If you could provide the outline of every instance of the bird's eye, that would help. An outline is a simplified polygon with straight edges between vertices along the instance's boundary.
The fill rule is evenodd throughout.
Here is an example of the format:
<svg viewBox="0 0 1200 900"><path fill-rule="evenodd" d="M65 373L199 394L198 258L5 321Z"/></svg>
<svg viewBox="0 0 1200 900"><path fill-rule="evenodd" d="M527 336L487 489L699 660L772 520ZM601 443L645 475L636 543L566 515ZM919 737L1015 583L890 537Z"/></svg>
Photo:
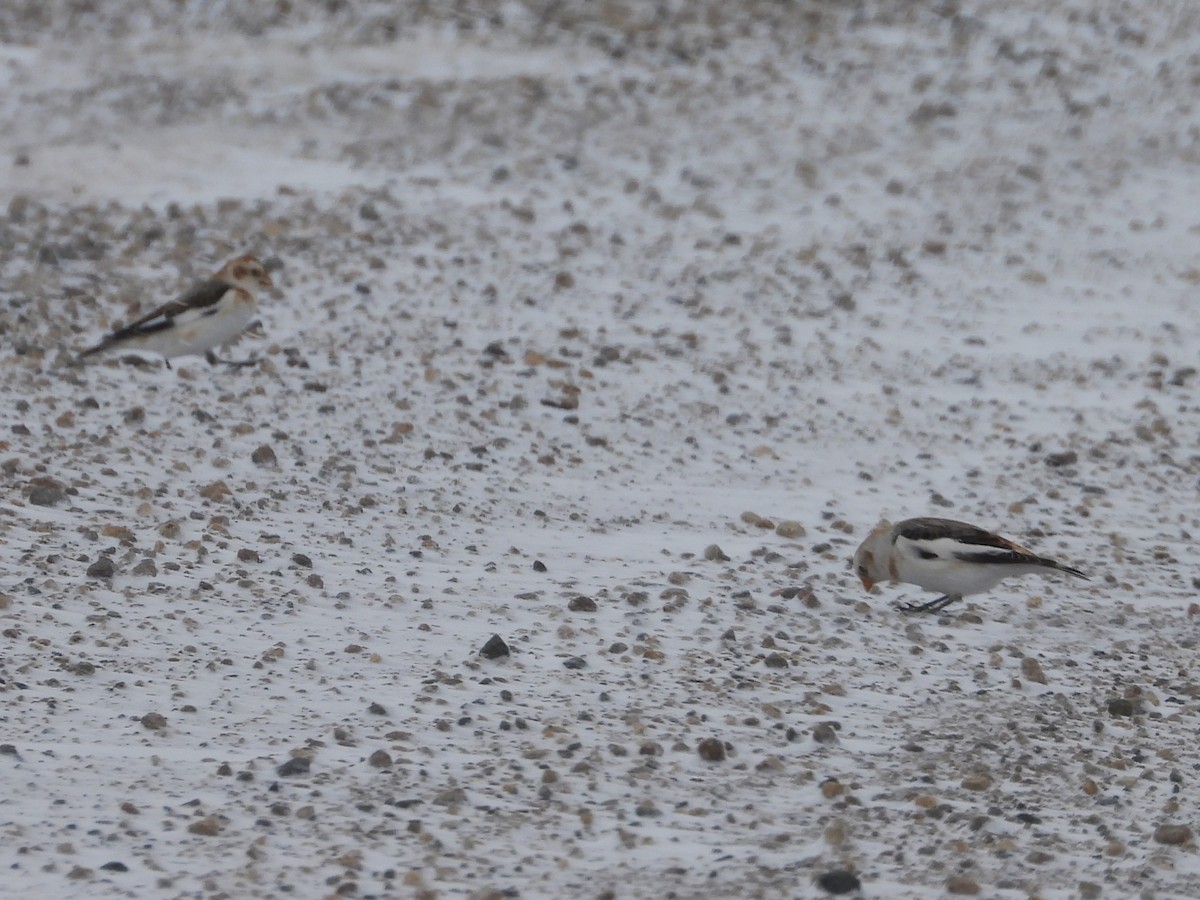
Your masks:
<svg viewBox="0 0 1200 900"><path fill-rule="evenodd" d="M857 568L857 573L860 578L867 577L867 568L863 565L859 565Z"/></svg>

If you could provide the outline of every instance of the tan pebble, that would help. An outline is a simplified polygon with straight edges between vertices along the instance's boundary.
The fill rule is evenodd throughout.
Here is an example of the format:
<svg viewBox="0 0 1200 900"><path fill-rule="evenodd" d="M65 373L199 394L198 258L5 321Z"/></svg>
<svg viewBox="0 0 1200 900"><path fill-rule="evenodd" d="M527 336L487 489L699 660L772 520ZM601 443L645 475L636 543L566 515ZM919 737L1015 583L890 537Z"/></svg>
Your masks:
<svg viewBox="0 0 1200 900"><path fill-rule="evenodd" d="M1163 824L1156 827L1153 836L1156 842L1167 845L1181 845L1189 843L1192 838L1192 830L1188 825L1168 824Z"/></svg>
<svg viewBox="0 0 1200 900"><path fill-rule="evenodd" d="M715 737L712 737L701 740L697 747L697 751L702 759L715 762L724 761L726 758L726 749L724 743Z"/></svg>
<svg viewBox="0 0 1200 900"><path fill-rule="evenodd" d="M1046 684L1047 680L1044 672L1037 659L1027 656L1022 659L1021 666L1022 673L1026 680L1042 684Z"/></svg>
<svg viewBox="0 0 1200 900"><path fill-rule="evenodd" d="M189 833L205 836L215 836L219 834L221 830L221 824L218 818L214 816L209 816L189 825L187 829Z"/></svg>
<svg viewBox="0 0 1200 900"><path fill-rule="evenodd" d="M228 485L225 481L216 481L201 488L199 492L203 498L213 501L219 501L231 496L232 492Z"/></svg>
<svg viewBox="0 0 1200 900"><path fill-rule="evenodd" d="M141 717L140 721L144 728L151 730L160 730L166 727L167 723L165 716L155 712L150 712Z"/></svg>
<svg viewBox="0 0 1200 900"><path fill-rule="evenodd" d="M786 539L796 539L805 537L807 533L803 525L796 521L792 520L783 520L776 526L775 531L777 535Z"/></svg>
<svg viewBox="0 0 1200 900"><path fill-rule="evenodd" d="M985 774L975 774L967 776L962 780L961 785L964 789L975 791L983 791L989 789L993 783L993 779L989 776Z"/></svg>
<svg viewBox="0 0 1200 900"><path fill-rule="evenodd" d="M824 834L825 841L832 846L841 846L846 842L847 836L847 828L845 824L842 820L838 819L826 827Z"/></svg>
<svg viewBox="0 0 1200 900"><path fill-rule="evenodd" d="M920 795L914 801L915 805L922 809L930 809L936 806L937 802L936 798L930 795Z"/></svg>
<svg viewBox="0 0 1200 900"><path fill-rule="evenodd" d="M959 895L976 895L981 892L981 888L979 884L973 880L964 876L956 876L947 877L946 884L946 889L948 893Z"/></svg>
<svg viewBox="0 0 1200 900"><path fill-rule="evenodd" d="M845 792L845 786L835 779L830 779L820 784L820 789L823 796L827 799L832 799L841 795Z"/></svg>

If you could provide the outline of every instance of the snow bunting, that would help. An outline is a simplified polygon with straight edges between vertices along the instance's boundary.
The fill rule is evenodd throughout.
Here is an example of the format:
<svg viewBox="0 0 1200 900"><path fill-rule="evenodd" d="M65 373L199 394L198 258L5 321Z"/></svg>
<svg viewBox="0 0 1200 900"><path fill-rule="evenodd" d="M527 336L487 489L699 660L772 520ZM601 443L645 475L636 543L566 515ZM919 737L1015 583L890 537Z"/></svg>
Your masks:
<svg viewBox="0 0 1200 900"><path fill-rule="evenodd" d="M927 590L941 592L943 596L923 604L905 603L901 608L909 612L937 611L966 595L988 591L1006 577L1036 572L1059 571L1088 580L1083 572L1035 553L1001 536L962 522L937 518L912 518L893 525L884 520L867 536L854 555L853 562L856 573L867 590L885 580L914 584Z"/></svg>
<svg viewBox="0 0 1200 900"><path fill-rule="evenodd" d="M184 294L105 336L98 344L80 353L80 358L111 349L126 349L157 353L167 360L178 356L203 354L211 365L220 362L232 365L244 365L251 361L234 361L218 359L212 349L235 339L250 324L256 310L255 290L273 288L273 283L263 264L256 257L245 255L231 260L212 276Z"/></svg>

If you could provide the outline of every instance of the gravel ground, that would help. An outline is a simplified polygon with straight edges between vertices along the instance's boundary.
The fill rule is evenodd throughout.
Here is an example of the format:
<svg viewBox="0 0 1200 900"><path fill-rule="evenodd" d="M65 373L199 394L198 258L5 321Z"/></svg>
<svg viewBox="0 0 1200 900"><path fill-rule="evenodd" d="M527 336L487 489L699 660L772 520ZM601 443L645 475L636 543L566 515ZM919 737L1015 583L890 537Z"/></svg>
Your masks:
<svg viewBox="0 0 1200 900"><path fill-rule="evenodd" d="M1200 484L1194 108L1200 10L1165 2L515 2L502 4L55 2L2 7L0 15L0 361L0 858L11 897L812 897L1185 898L1200 895L1196 840L1199 584L1190 553ZM902 586L863 593L846 560L877 519L940 514L996 528L1091 574L1092 581L1019 580L932 617L903 616L894 601L922 596ZM74 352L242 251L265 259L279 287L234 353L259 358L248 370L113 357L77 366Z"/></svg>

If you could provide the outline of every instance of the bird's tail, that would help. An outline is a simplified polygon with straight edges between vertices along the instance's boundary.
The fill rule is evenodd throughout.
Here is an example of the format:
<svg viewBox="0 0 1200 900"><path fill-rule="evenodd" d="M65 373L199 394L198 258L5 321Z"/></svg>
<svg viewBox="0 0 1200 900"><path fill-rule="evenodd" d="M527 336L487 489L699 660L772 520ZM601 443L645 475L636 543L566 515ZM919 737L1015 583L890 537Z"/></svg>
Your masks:
<svg viewBox="0 0 1200 900"><path fill-rule="evenodd" d="M1080 570L1073 567L1062 564L1054 560L1042 558L1039 562L1049 568L1086 580L1091 580L1089 576Z"/></svg>
<svg viewBox="0 0 1200 900"><path fill-rule="evenodd" d="M105 338L95 345L79 352L76 357L79 362L86 358L109 349L115 343L111 335Z"/></svg>

